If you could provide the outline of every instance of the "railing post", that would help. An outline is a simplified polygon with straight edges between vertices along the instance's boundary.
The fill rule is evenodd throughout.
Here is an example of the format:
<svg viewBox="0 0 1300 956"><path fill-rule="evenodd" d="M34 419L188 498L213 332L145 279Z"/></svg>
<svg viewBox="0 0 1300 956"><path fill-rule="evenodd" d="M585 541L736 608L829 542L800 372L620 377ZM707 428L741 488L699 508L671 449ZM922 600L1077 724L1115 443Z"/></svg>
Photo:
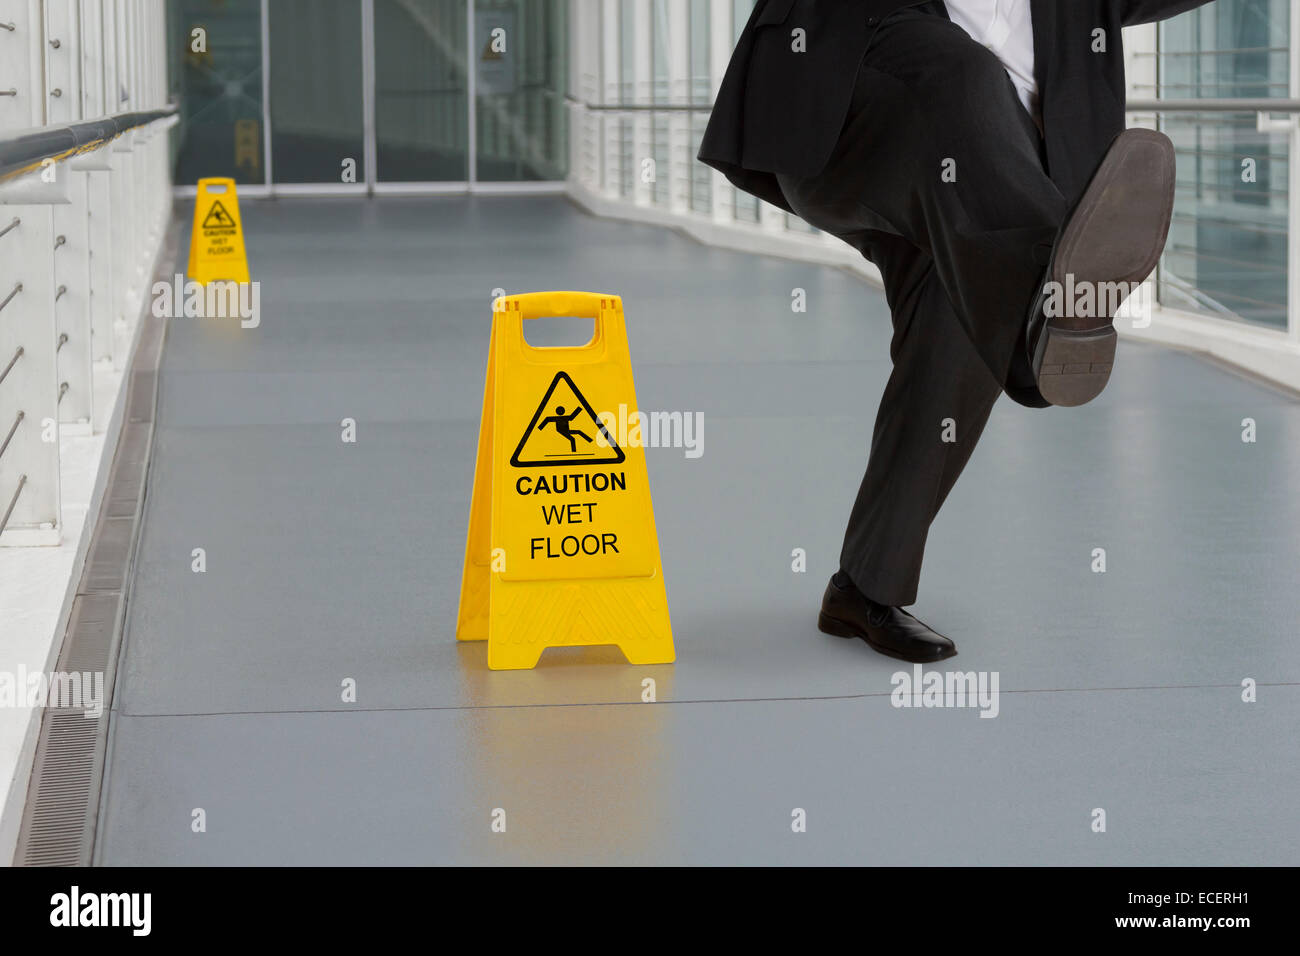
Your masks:
<svg viewBox="0 0 1300 956"><path fill-rule="evenodd" d="M0 46L0 131L34 128L44 125L44 89L41 8L38 0L0 0ZM0 503L0 515L5 506Z"/></svg>
<svg viewBox="0 0 1300 956"><path fill-rule="evenodd" d="M18 176L0 184L0 545L58 545L61 539L60 439L106 427L109 409L94 405L95 376L124 367L170 207L169 154L165 132L176 122L173 117L134 128L91 152L69 157L62 148L96 140L104 129L98 122L77 128L81 121L160 106L164 95L162 5L151 0L0 0L0 94L13 87L15 96L0 96L0 134L43 127L65 146L43 152L11 154L5 173Z"/></svg>
<svg viewBox="0 0 1300 956"><path fill-rule="evenodd" d="M0 544L58 544L60 519L58 417L58 383L53 316L54 224L48 193L57 191L53 186L43 192L40 186L0 191L0 317L0 467ZM46 122L45 32L39 0L0 0L0 66L0 133L43 126Z"/></svg>
<svg viewBox="0 0 1300 956"><path fill-rule="evenodd" d="M89 285L88 300L91 330L91 362L111 362L113 351L113 311L114 291L111 174L111 154L108 148L103 148L74 161L75 167L84 169L88 180L88 215ZM96 416L96 432L102 430Z"/></svg>
<svg viewBox="0 0 1300 956"><path fill-rule="evenodd" d="M107 105L105 90L103 35L103 5L101 0L79 0L79 18L82 41L80 51L80 68L82 91L82 115L89 118L108 115L111 111Z"/></svg>
<svg viewBox="0 0 1300 956"><path fill-rule="evenodd" d="M53 322L55 233L51 205L43 203L10 203L0 198L0 220L13 227L0 240L0 370L9 369L0 385L0 515L8 514L0 545L58 545L60 522L57 345Z"/></svg>
<svg viewBox="0 0 1300 956"><path fill-rule="evenodd" d="M132 177L133 167L132 152L134 131L127 131L113 141L111 148L111 165L110 182L111 212L110 217L113 294L111 301L112 328L110 356L115 370L124 369L139 293L135 287L136 261L135 249L136 187Z"/></svg>
<svg viewBox="0 0 1300 956"><path fill-rule="evenodd" d="M57 375L62 396L59 406L59 423L89 433L93 416L93 385L91 356L90 283L90 249L88 239L88 174L64 162L54 169L55 176L66 177L69 203L52 206L56 239L63 237L54 254L56 359ZM78 61L81 45L79 5L77 0L46 0L46 71L48 90L47 117L49 124L70 124L82 119L81 69Z"/></svg>

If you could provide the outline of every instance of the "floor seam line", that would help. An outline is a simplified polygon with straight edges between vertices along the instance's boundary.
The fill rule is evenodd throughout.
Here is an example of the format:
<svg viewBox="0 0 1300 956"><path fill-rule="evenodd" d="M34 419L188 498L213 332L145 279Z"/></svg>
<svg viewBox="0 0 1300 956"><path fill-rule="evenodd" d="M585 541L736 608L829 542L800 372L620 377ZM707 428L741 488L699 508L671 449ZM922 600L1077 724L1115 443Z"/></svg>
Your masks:
<svg viewBox="0 0 1300 956"><path fill-rule="evenodd" d="M646 702L635 700L471 705L441 705L377 708L332 708L266 711L220 711L185 713L159 713L155 714L119 712L122 717L145 718L159 718L245 716L283 716L344 713L387 713L597 707L645 706ZM780 697L663 700L654 702L663 705L843 701L892 697L895 690L859 694ZM999 694L1052 694L1148 691L1153 690L1185 690L1240 689L1240 684L1210 684L1206 685L1153 685L1126 687L1076 688L1036 688L999 691ZM1298 682L1256 682L1255 687L1300 687Z"/></svg>

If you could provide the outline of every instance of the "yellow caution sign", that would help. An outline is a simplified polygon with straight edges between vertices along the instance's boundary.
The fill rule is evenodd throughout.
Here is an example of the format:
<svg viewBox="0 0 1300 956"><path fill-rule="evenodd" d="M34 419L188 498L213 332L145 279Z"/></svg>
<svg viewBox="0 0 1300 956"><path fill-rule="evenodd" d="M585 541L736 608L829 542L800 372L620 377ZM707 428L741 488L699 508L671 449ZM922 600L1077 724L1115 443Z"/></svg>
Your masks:
<svg viewBox="0 0 1300 956"><path fill-rule="evenodd" d="M229 178L208 178L199 180L192 231L187 271L189 279L204 284L215 281L250 282L235 181Z"/></svg>
<svg viewBox="0 0 1300 956"><path fill-rule="evenodd" d="M675 657L644 451L640 446L621 448L605 424L620 406L637 409L621 301L618 296L583 292L545 292L502 297L495 301L457 627L458 640L488 640L488 666L493 669L533 668L545 647L617 645L633 664L671 663ZM595 337L580 347L532 347L523 338L523 321L545 316L575 316L595 319Z"/></svg>

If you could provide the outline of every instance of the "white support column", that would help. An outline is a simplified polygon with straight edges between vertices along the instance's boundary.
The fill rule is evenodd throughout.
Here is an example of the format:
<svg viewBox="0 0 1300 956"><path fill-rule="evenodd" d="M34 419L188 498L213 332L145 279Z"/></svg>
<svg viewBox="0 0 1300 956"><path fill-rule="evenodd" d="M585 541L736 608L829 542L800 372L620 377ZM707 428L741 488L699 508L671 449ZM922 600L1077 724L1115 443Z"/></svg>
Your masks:
<svg viewBox="0 0 1300 956"><path fill-rule="evenodd" d="M34 0L0 0L0 132L34 128L44 124L43 28L39 3Z"/></svg>
<svg viewBox="0 0 1300 956"><path fill-rule="evenodd" d="M108 411L94 404L96 378L106 385L125 364L155 256L165 229L171 198L166 130L176 122L173 118L126 134L103 148L37 170L0 187L0 515L8 514L0 545L58 545L62 534L60 439L76 440L76 430L104 430ZM13 88L15 96L0 96L0 132L62 126L129 111L156 108L166 99L162 0L0 0L0 94Z"/></svg>
<svg viewBox="0 0 1300 956"><path fill-rule="evenodd" d="M620 0L602 0L602 34L601 47L602 65L601 96L598 102L604 105L619 104L622 100L621 38L621 13ZM599 130L598 147L602 163L599 193L614 200L620 197L624 175L621 131L623 116L603 110L598 117Z"/></svg>
<svg viewBox="0 0 1300 956"><path fill-rule="evenodd" d="M111 302L111 342L109 354L115 370L124 369L137 300L135 256L136 183L132 180L134 132L125 132L109 146L112 170L110 174L110 209L111 257L114 286Z"/></svg>
<svg viewBox="0 0 1300 956"><path fill-rule="evenodd" d="M578 102L568 104L569 130L569 178L587 192L601 192L601 112L587 109L585 105L602 102L603 92L601 80L603 59L602 0L571 0L568 22L569 30L569 68L566 88L569 96Z"/></svg>
<svg viewBox="0 0 1300 956"><path fill-rule="evenodd" d="M634 104L639 106L651 103L653 90L652 41L653 29L651 0L632 0L631 18L622 24L623 31L631 31L633 55L632 86L631 97ZM653 157L653 115L645 110L630 114L632 123L632 153L633 161L632 178L634 202L638 205L650 206L653 202L653 183L644 182L643 172L645 161Z"/></svg>
<svg viewBox="0 0 1300 956"><path fill-rule="evenodd" d="M67 178L69 204L52 206L56 243L54 255L56 366L60 391L59 422L69 429L89 432L93 415L93 386L90 335L88 214L88 174L65 163L56 166L55 174ZM69 124L82 120L80 9L78 0L46 0L46 72L49 95L47 121L51 124Z"/></svg>
<svg viewBox="0 0 1300 956"><path fill-rule="evenodd" d="M19 224L0 239L0 353L0 371L10 367L0 388L0 517L13 505L0 545L58 545L61 520L59 478L58 381L56 369L56 341L52 318L55 294L53 265L54 227L50 204L24 201L25 183L18 187L6 186L3 194L13 200L0 199L0 230L17 220Z"/></svg>
<svg viewBox="0 0 1300 956"><path fill-rule="evenodd" d="M113 351L113 314L114 288L111 183L111 149L104 148L71 161L73 168L85 171L88 177L88 228L87 237L89 268L87 297L90 311L92 362L111 362ZM112 62L111 31L105 28L107 4L102 0L80 0L82 41L83 115L89 118L109 115ZM93 424L95 433L102 432L107 423L107 410L95 409Z"/></svg>
<svg viewBox="0 0 1300 956"><path fill-rule="evenodd" d="M260 32L262 117L261 122L261 131L263 171L264 182L269 196L276 196L273 154L273 128L272 109L270 12L268 0L261 0L259 16Z"/></svg>
<svg viewBox="0 0 1300 956"><path fill-rule="evenodd" d="M80 62L82 101L82 115L88 119L107 115L104 83L103 28L103 5L101 0L79 0L81 37Z"/></svg>
<svg viewBox="0 0 1300 956"><path fill-rule="evenodd" d="M669 102L673 105L685 106L690 104L690 21L688 0L667 0ZM694 159L691 148L691 118L689 112L670 112L670 131L669 154L670 158L669 209L676 214L688 214L690 210L690 194L692 170Z"/></svg>
<svg viewBox="0 0 1300 956"><path fill-rule="evenodd" d="M127 17L128 0L112 0L113 15L115 75L116 79L113 104L110 113L115 114L130 110L129 35Z"/></svg>
<svg viewBox="0 0 1300 956"><path fill-rule="evenodd" d="M112 0L102 0L100 15L100 52L103 71L103 106L102 115L113 115L120 112L119 106L121 94L117 71L116 12L116 3Z"/></svg>
<svg viewBox="0 0 1300 956"><path fill-rule="evenodd" d="M361 0L361 40L363 111L363 171L367 195L373 196L377 180L377 141L375 83L376 85L374 0Z"/></svg>
<svg viewBox="0 0 1300 956"><path fill-rule="evenodd" d="M775 234L784 234L788 232L788 220L786 212L769 203L760 201L758 205L758 219L760 227L765 232ZM774 27L770 29L788 30L788 27ZM788 34L785 42L791 42Z"/></svg>
<svg viewBox="0 0 1300 956"><path fill-rule="evenodd" d="M1288 264L1287 279L1288 301L1287 310L1289 339L1294 346L1300 347L1300 156L1300 119L1293 118L1289 141L1288 170ZM1300 12L1293 3L1290 13L1289 54L1289 90L1291 98L1300 98Z"/></svg>
<svg viewBox="0 0 1300 956"><path fill-rule="evenodd" d="M135 220L137 215L132 147L134 133L127 132L114 141L109 150L111 169L109 176L109 254L112 286L109 307L110 324L105 341L95 340L96 359L109 358L115 371L124 367L134 315L132 307L139 292L135 289L136 263ZM102 31L104 46L106 113L112 115L123 112L129 100L129 76L125 68L126 54L124 0L104 0Z"/></svg>
<svg viewBox="0 0 1300 956"><path fill-rule="evenodd" d="M710 0L710 13L709 71L712 87L712 99L715 99L733 49L732 0ZM731 223L734 219L734 189L722 173L716 170L710 170L712 180L711 199L713 221L722 224Z"/></svg>
<svg viewBox="0 0 1300 956"><path fill-rule="evenodd" d="M129 235L131 268L127 276L129 294L123 316L126 339L121 352L126 355L143 298L143 286L148 277L149 240L150 220L148 202L148 172L146 158L149 133L147 128L139 128L131 134L132 146L128 173L132 187L131 228ZM123 79L125 98L117 112L142 110L139 82L140 45L138 35L138 0L117 0L121 14L120 27L119 72Z"/></svg>
<svg viewBox="0 0 1300 956"><path fill-rule="evenodd" d="M0 239L0 373L5 373L0 385L0 519L12 507L0 544L58 544L60 521L58 417L58 386L53 315L54 281L54 225L50 202L62 199L59 183L43 183L38 173L0 188L0 230L9 229ZM0 95L0 110L0 132L45 126L47 109L45 25L39 0L0 0Z"/></svg>
<svg viewBox="0 0 1300 956"><path fill-rule="evenodd" d="M128 304L128 331L132 331L139 312L139 305L142 299L142 291L150 270L150 246L152 226L151 197L148 162L151 133L149 127L141 127L132 133L131 174L134 189L133 242L133 259L134 267L131 277L131 284L136 293Z"/></svg>
<svg viewBox="0 0 1300 956"><path fill-rule="evenodd" d="M113 306L115 285L113 269L112 197L111 148L105 147L72 161L73 167L84 171L88 181L87 210L88 283L87 299L90 323L90 359L92 363L101 362L111 363L113 351ZM101 432L106 422L96 408L93 422L95 432Z"/></svg>
<svg viewBox="0 0 1300 956"><path fill-rule="evenodd" d="M52 206L56 241L61 237L65 241L55 249L54 260L55 289L54 308L58 379L63 392L59 406L59 421L72 429L71 433L90 432L94 416L94 402L90 291L89 173L60 163L57 174L67 178L69 204Z"/></svg>

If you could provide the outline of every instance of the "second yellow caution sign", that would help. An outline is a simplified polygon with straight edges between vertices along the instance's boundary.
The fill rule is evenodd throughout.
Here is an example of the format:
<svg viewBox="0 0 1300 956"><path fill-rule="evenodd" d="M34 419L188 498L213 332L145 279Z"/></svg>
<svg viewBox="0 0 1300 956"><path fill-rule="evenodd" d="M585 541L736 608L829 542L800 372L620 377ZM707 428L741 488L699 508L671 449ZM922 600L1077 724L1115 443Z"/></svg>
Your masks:
<svg viewBox="0 0 1300 956"><path fill-rule="evenodd" d="M198 183L187 270L188 278L202 284L218 281L249 283L250 279L236 190L235 180L228 178L205 178Z"/></svg>
<svg viewBox="0 0 1300 956"><path fill-rule="evenodd" d="M620 407L637 410L621 300L615 295L578 292L543 292L498 298L494 310L457 628L458 640L488 640L488 666L494 669L533 668L546 647L616 644L632 664L671 663L675 656L643 447L622 447L605 425ZM594 318L594 338L580 347L532 347L525 341L522 323L545 315Z"/></svg>

